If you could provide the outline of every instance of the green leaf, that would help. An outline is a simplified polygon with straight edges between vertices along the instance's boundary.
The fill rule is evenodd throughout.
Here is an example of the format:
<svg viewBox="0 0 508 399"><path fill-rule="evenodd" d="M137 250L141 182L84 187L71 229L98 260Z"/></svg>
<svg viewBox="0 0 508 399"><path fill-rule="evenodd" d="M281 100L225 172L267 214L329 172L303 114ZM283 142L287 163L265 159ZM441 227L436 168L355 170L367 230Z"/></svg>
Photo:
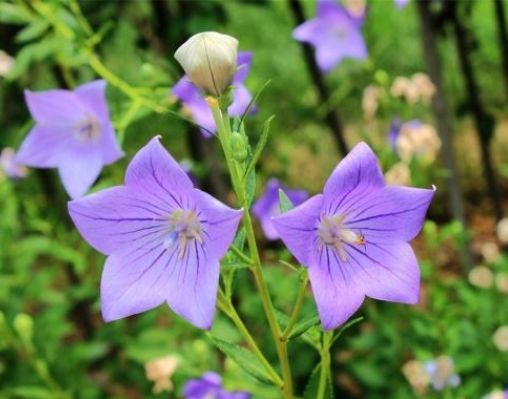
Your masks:
<svg viewBox="0 0 508 399"><path fill-rule="evenodd" d="M305 333L310 329L315 326L319 325L320 320L318 315L312 315L307 318L297 323L294 328L292 333L290 334L288 338L291 339L297 338Z"/></svg>
<svg viewBox="0 0 508 399"><path fill-rule="evenodd" d="M246 194L247 206L250 206L255 196L256 186L256 174L254 169L252 169L246 177Z"/></svg>
<svg viewBox="0 0 508 399"><path fill-rule="evenodd" d="M237 234L233 242L233 245L241 251L243 251L245 243L246 236L246 232L245 227L242 227L238 233Z"/></svg>
<svg viewBox="0 0 508 399"><path fill-rule="evenodd" d="M314 369L307 383L304 393L303 399L316 399L318 391L321 368L321 364L318 364ZM330 378L328 380L323 398L324 399L333 399L334 397L333 393L333 389Z"/></svg>
<svg viewBox="0 0 508 399"><path fill-rule="evenodd" d="M262 382L271 382L271 380L263 366L255 355L248 350L236 344L232 344L212 336L209 333L209 336L212 341L220 350L240 367L253 377Z"/></svg>
<svg viewBox="0 0 508 399"><path fill-rule="evenodd" d="M16 40L18 43L22 43L30 41L35 39L42 35L49 27L50 25L48 21L44 19L40 19L30 24L22 30L16 35Z"/></svg>
<svg viewBox="0 0 508 399"><path fill-rule="evenodd" d="M264 124L262 133L258 143L255 149L251 159L246 169L244 176L248 176L254 169L268 140L269 135L270 125L272 121L275 117L275 115L272 115L266 120Z"/></svg>
<svg viewBox="0 0 508 399"><path fill-rule="evenodd" d="M365 318L361 317L359 317L350 321L340 328L340 329L333 338L331 344L331 345L348 329L362 321Z"/></svg>
<svg viewBox="0 0 508 399"><path fill-rule="evenodd" d="M2 2L0 5L0 22L11 24L23 24L28 22L29 18L25 14L21 8L22 7L10 3Z"/></svg>
<svg viewBox="0 0 508 399"><path fill-rule="evenodd" d="M249 113L257 100L262 93L269 84L270 84L271 80L267 80L264 84L256 93L251 99L247 107L243 113L238 124L239 126L242 125L245 118Z"/></svg>
<svg viewBox="0 0 508 399"><path fill-rule="evenodd" d="M295 207L294 206L294 205L283 190L279 188L278 194L279 196L279 202L280 210L281 214L287 212Z"/></svg>

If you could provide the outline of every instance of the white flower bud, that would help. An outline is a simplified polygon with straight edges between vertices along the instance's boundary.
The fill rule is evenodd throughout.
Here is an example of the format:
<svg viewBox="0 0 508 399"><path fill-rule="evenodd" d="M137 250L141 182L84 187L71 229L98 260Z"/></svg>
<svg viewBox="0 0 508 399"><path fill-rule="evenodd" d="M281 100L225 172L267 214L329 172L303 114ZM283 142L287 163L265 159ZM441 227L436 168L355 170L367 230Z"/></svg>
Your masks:
<svg viewBox="0 0 508 399"><path fill-rule="evenodd" d="M230 84L236 71L237 65L237 56L238 40L230 36L214 32L203 32L193 36L180 46L175 53L175 58L179 62L192 83L205 91L218 97Z"/></svg>

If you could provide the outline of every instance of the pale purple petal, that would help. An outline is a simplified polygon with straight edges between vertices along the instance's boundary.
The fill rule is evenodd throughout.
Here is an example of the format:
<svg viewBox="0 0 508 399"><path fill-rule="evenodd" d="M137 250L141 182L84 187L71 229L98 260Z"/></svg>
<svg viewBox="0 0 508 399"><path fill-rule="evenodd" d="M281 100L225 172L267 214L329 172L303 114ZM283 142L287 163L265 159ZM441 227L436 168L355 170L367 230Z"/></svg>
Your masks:
<svg viewBox="0 0 508 399"><path fill-rule="evenodd" d="M409 0L394 0L397 7L401 9L405 7L409 2Z"/></svg>
<svg viewBox="0 0 508 399"><path fill-rule="evenodd" d="M351 199L345 200L338 209L338 213L347 215L344 223L345 227L357 231L365 236L367 242L373 242L382 243L393 240L410 241L419 233L423 225L426 212L435 193L435 189L424 189L395 186L387 186L366 196L361 195L362 191L357 194L351 194Z"/></svg>
<svg viewBox="0 0 508 399"><path fill-rule="evenodd" d="M185 399L203 399L207 396L204 395L213 395L213 397L221 391L222 385L222 380L220 376L216 373L212 372L206 372L201 378L189 380L185 385L183 390L183 394Z"/></svg>
<svg viewBox="0 0 508 399"><path fill-rule="evenodd" d="M15 151L11 148L7 147L2 150L0 154L0 172L4 171L2 172L10 179L14 180L18 180L26 177L27 173L27 168L17 162L16 155Z"/></svg>
<svg viewBox="0 0 508 399"><path fill-rule="evenodd" d="M66 90L57 89L40 92L33 92L25 89L25 99L31 114L35 121L43 125L72 127L86 117L86 108L74 92Z"/></svg>
<svg viewBox="0 0 508 399"><path fill-rule="evenodd" d="M205 241L209 243L214 243L209 245L209 250L213 257L219 259L223 257L233 241L238 225L243 213L242 210L233 209L225 205L210 195L198 189L193 189L193 197L197 209L199 210L198 215L201 221L201 226Z"/></svg>
<svg viewBox="0 0 508 399"><path fill-rule="evenodd" d="M160 205L164 205L172 207L188 208L190 204L187 199L193 187L192 181L181 167L164 148L161 144L159 137L155 137L144 147L137 153L127 168L125 179L125 183L127 187L137 190L145 196L147 200Z"/></svg>
<svg viewBox="0 0 508 399"><path fill-rule="evenodd" d="M234 87L232 91L233 99L232 103L228 108L228 112L230 116L240 116L244 113L248 106L252 98L252 96L248 89L243 85L239 85ZM253 107L251 110L251 114L257 110Z"/></svg>
<svg viewBox="0 0 508 399"><path fill-rule="evenodd" d="M379 165L376 157L368 145L362 142L356 145L344 159L339 163L326 183L324 188L325 204L326 213L333 214L341 207L345 206L351 197L355 201L357 197L364 198L371 194L372 192L384 187L384 177Z"/></svg>
<svg viewBox="0 0 508 399"><path fill-rule="evenodd" d="M349 265L343 263L336 251L332 248L325 245L317 253L315 262L309 266L308 271L310 281L313 293L322 325L325 330L330 330L342 324L358 310L364 299L363 287L358 285L354 278L354 271L349 269ZM307 242L307 248L311 247Z"/></svg>
<svg viewBox="0 0 508 399"><path fill-rule="evenodd" d="M358 286L362 288L364 293L369 297L380 300L410 304L417 304L419 297L420 270L414 253L410 245L404 242L395 242L381 244L369 243L360 247L355 245L347 244L345 250L347 254L347 260L345 267L355 271Z"/></svg>
<svg viewBox="0 0 508 399"><path fill-rule="evenodd" d="M139 246L143 244L146 246L163 241L162 234L167 230L166 221L171 208L161 203L155 203L148 200L136 190L123 186L119 186L97 192L80 199L69 202L68 206L70 215L80 234L96 249L106 255L127 249L133 249L133 245Z"/></svg>
<svg viewBox="0 0 508 399"><path fill-rule="evenodd" d="M66 149L70 142L71 138L67 127L63 126L47 126L35 125L26 137L16 155L17 162L31 167L46 168L54 168L58 166L63 153L65 153Z"/></svg>
<svg viewBox="0 0 508 399"><path fill-rule="evenodd" d="M319 194L310 198L297 207L272 219L274 226L284 243L300 263L305 266L310 266L314 259L314 254L312 250L312 244L315 240L317 235L317 226L323 202L323 195Z"/></svg>
<svg viewBox="0 0 508 399"><path fill-rule="evenodd" d="M243 84L247 77L249 73L252 61L252 52L239 52L237 59L237 71L234 76L232 84L235 85Z"/></svg>
<svg viewBox="0 0 508 399"><path fill-rule="evenodd" d="M319 42L320 38L324 37L328 32L318 19L312 19L303 23L294 29L293 33L293 37L298 41L307 42L315 45Z"/></svg>
<svg viewBox="0 0 508 399"><path fill-rule="evenodd" d="M181 260L177 254L164 272L167 274L167 302L173 311L187 320L196 326L203 329L209 329L212 324L215 312L219 275L219 263L215 255L208 252L206 246L199 244L196 240L192 244L187 246L183 256ZM211 248L214 244L210 243Z"/></svg>
<svg viewBox="0 0 508 399"><path fill-rule="evenodd" d="M88 191L100 174L103 164L102 155L97 151L84 148L81 153L69 152L65 152L61 154L58 164L58 171L63 184L67 192L72 199L78 198L82 196Z"/></svg>

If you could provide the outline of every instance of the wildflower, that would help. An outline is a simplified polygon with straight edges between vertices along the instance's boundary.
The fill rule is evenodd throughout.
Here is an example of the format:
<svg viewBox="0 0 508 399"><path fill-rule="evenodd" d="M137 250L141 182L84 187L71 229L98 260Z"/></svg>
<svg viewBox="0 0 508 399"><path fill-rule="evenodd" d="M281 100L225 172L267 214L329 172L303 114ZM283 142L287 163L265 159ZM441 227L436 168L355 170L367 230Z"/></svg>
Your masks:
<svg viewBox="0 0 508 399"><path fill-rule="evenodd" d="M402 370L403 373L406 378L415 392L420 395L425 393L430 382L429 374L427 373L423 363L417 360L411 360L403 365Z"/></svg>
<svg viewBox="0 0 508 399"><path fill-rule="evenodd" d="M8 54L4 51L0 49L0 77L6 76L14 66L14 59Z"/></svg>
<svg viewBox="0 0 508 399"><path fill-rule="evenodd" d="M178 48L174 55L176 59L181 65L189 79L199 88L218 97L223 93L226 88L230 85L237 68L237 56L238 40L233 37L215 32L204 32L194 35Z"/></svg>
<svg viewBox="0 0 508 399"><path fill-rule="evenodd" d="M441 391L448 387L456 387L460 385L461 381L460 376L454 372L454 363L452 358L442 355L435 359L427 362L424 365L426 371L429 376L430 383L434 390Z"/></svg>
<svg viewBox="0 0 508 399"><path fill-rule="evenodd" d="M280 214L279 197L279 189L282 189L294 205L296 206L302 203L308 197L308 193L304 190L299 190L289 189L283 186L280 181L272 177L267 183L263 194L254 204L252 210L257 219L259 220L264 233L267 239L271 240L275 240L279 238L279 234L273 225L271 218Z"/></svg>
<svg viewBox="0 0 508 399"><path fill-rule="evenodd" d="M427 163L433 163L441 147L441 141L434 128L430 125L424 124L417 120L412 120L401 125L401 127L395 140L395 149L402 160L407 163L411 162L412 159L416 157ZM390 132L390 140L393 140L394 132Z"/></svg>
<svg viewBox="0 0 508 399"><path fill-rule="evenodd" d="M494 277L492 271L488 267L484 266L476 266L469 272L468 279L470 283L474 286L487 289L492 287Z"/></svg>
<svg viewBox="0 0 508 399"><path fill-rule="evenodd" d="M434 190L390 186L386 186L375 155L365 143L359 143L336 168L326 183L323 194L316 195L297 207L273 219L274 226L289 249L301 264L307 266L312 288L324 329L329 330L345 322L360 306L366 296L376 299L403 303L414 304L418 301L420 276L418 264L413 251L407 242L413 239L421 229L427 209L434 194Z"/></svg>
<svg viewBox="0 0 508 399"><path fill-rule="evenodd" d="M80 86L73 91L59 89L40 92L25 91L25 97L29 110L36 123L22 144L16 157L16 161L27 166L39 168L57 168L64 186L71 198L81 197L92 185L99 175L103 166L114 162L124 155L118 145L110 119L105 96L106 81L98 80Z"/></svg>
<svg viewBox="0 0 508 399"><path fill-rule="evenodd" d="M199 126L204 137L209 138L216 130L216 128L212 113L200 89L191 82L187 76L183 76L172 89L172 93L181 101L186 111ZM238 68L233 78L232 102L228 109L229 116L239 116L243 114L252 98L251 94L244 84L249 72L252 61L252 53L248 52L240 52L238 55ZM252 108L250 112L255 112L256 108Z"/></svg>
<svg viewBox="0 0 508 399"><path fill-rule="evenodd" d="M0 154L0 172L2 172L9 178L13 180L18 180L26 177L28 172L27 168L17 162L15 158L15 151L11 148L4 148Z"/></svg>
<svg viewBox="0 0 508 399"><path fill-rule="evenodd" d="M503 352L508 351L508 326L500 326L495 332L492 337L492 339L497 349Z"/></svg>
<svg viewBox="0 0 508 399"><path fill-rule="evenodd" d="M385 176L385 180L387 184L392 185L401 186L410 184L411 180L411 172L407 164L399 162L394 165L386 172Z"/></svg>
<svg viewBox="0 0 508 399"><path fill-rule="evenodd" d="M498 259L500 255L499 247L495 242L489 241L491 242L487 242L482 245L480 250L482 255L486 261L490 263L494 262Z"/></svg>
<svg viewBox="0 0 508 399"><path fill-rule="evenodd" d="M396 6L400 9L404 8L409 2L409 0L394 0Z"/></svg>
<svg viewBox="0 0 508 399"><path fill-rule="evenodd" d="M298 41L310 43L316 50L316 57L319 68L324 72L328 72L337 65L345 58L363 59L367 59L367 51L358 20L352 16L347 10L333 0L319 0L317 6L317 14L316 18L309 20L298 26L293 32L293 37Z"/></svg>
<svg viewBox="0 0 508 399"><path fill-rule="evenodd" d="M108 256L101 279L101 306L104 319L110 321L146 311L166 302L173 311L198 327L207 329L211 326L214 315L219 274L219 259L225 254L233 239L242 211L231 209L204 192L194 188L192 182L179 165L162 146L157 136L138 152L127 168L124 185L110 188L69 203L69 212L80 233L94 248Z"/></svg>
<svg viewBox="0 0 508 399"><path fill-rule="evenodd" d="M496 390L484 396L483 397L482 399L508 399L508 390Z"/></svg>
<svg viewBox="0 0 508 399"><path fill-rule="evenodd" d="M153 392L157 394L164 391L171 392L173 389L173 384L171 380L171 377L176 370L180 362L179 358L173 355L169 355L150 360L145 366L145 373L147 379L154 382Z"/></svg>
<svg viewBox="0 0 508 399"><path fill-rule="evenodd" d="M390 94L394 97L401 97L405 96L407 90L410 85L411 84L409 79L405 77L400 76L395 78L390 89Z"/></svg>
<svg viewBox="0 0 508 399"><path fill-rule="evenodd" d="M508 274L506 273L500 273L496 276L495 280L498 291L504 294L508 294Z"/></svg>
<svg viewBox="0 0 508 399"><path fill-rule="evenodd" d="M418 93L418 97L422 100L421 101L427 104L429 104L436 90L435 86L427 75L423 73L417 73L412 76L411 80Z"/></svg>
<svg viewBox="0 0 508 399"><path fill-rule="evenodd" d="M380 91L378 87L374 85L369 85L363 90L362 103L362 107L364 114L367 119L372 119L375 115L378 109L379 105Z"/></svg>
<svg viewBox="0 0 508 399"><path fill-rule="evenodd" d="M355 18L361 23L362 22L364 17L365 17L366 8L366 1L364 0L346 0L345 2L345 6L350 15Z"/></svg>
<svg viewBox="0 0 508 399"><path fill-rule="evenodd" d="M183 396L184 394L184 399L206 399L210 398L225 399L250 399L251 395L247 392L239 391L229 392L222 387L222 380L220 376L213 372L205 372L201 378L189 380L184 387Z"/></svg>
<svg viewBox="0 0 508 399"><path fill-rule="evenodd" d="M508 244L508 218L504 218L498 222L496 230L497 230L497 234L499 241L503 244Z"/></svg>

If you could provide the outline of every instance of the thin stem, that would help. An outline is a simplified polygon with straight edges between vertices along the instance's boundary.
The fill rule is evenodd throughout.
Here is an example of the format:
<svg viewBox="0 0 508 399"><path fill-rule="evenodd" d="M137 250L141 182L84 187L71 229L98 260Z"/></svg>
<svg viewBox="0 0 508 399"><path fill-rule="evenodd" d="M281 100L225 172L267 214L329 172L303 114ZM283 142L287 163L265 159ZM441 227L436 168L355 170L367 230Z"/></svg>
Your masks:
<svg viewBox="0 0 508 399"><path fill-rule="evenodd" d="M246 237L250 253L253 264L251 269L254 275L255 281L276 347L281 367L284 382L283 387L283 394L284 398L289 399L293 397L292 379L287 351L286 342L281 340L281 331L275 315L275 311L267 288L262 269L261 262L249 209L245 194L245 187L242 183L241 175L238 168L239 166L233 158L231 152L229 139L231 134L231 129L229 119L226 115L222 113L219 106L219 102L216 98L208 97L207 100L213 115L217 128L218 136L222 146L228 168L230 172L232 184L239 201L243 207L243 222L246 232Z"/></svg>
<svg viewBox="0 0 508 399"><path fill-rule="evenodd" d="M270 364L259 348L257 344L243 322L229 299L227 299L223 292L219 290L218 299L218 308L228 316L235 325L245 340L250 349L263 365L275 384L282 387L283 383L282 379L280 377Z"/></svg>
<svg viewBox="0 0 508 399"><path fill-rule="evenodd" d="M325 332L323 335L323 343L321 351L321 363L320 376L317 394L315 399L323 399L325 396L327 383L329 378L330 366L330 348L333 335L332 332Z"/></svg>
<svg viewBox="0 0 508 399"><path fill-rule="evenodd" d="M251 258L247 256L239 249L235 246L233 245L232 244L231 249L235 254L237 256L243 261L250 266L254 263L253 262Z"/></svg>
<svg viewBox="0 0 508 399"><path fill-rule="evenodd" d="M306 273L300 278L299 288L295 304L288 324L283 334L282 335L281 340L286 341L291 333L298 320L299 315L304 301L308 279Z"/></svg>

